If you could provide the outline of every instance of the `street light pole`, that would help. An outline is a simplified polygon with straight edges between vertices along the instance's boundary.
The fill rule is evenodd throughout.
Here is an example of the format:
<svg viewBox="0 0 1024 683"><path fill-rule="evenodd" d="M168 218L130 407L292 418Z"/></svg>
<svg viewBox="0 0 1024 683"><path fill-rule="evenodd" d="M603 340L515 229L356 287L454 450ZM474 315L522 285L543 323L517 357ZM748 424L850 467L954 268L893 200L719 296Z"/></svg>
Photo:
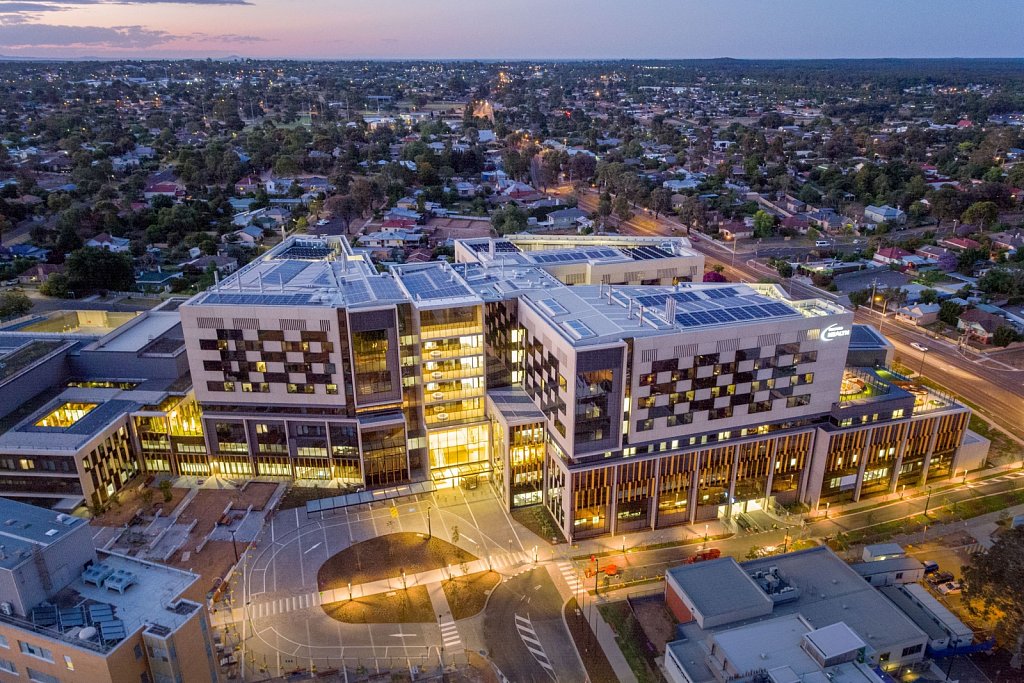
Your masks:
<svg viewBox="0 0 1024 683"><path fill-rule="evenodd" d="M431 520L431 507L429 504L426 508L427 523L428 529L428 540L432 539Z"/></svg>
<svg viewBox="0 0 1024 683"><path fill-rule="evenodd" d="M921 355L921 360L919 372L919 376L923 378L923 373L925 361L925 356L928 351L927 347L923 347Z"/></svg>
<svg viewBox="0 0 1024 683"><path fill-rule="evenodd" d="M231 530L231 534L233 550L234 551L235 563L239 562L239 558L235 536L236 530Z"/></svg>
<svg viewBox="0 0 1024 683"><path fill-rule="evenodd" d="M926 501L924 509L924 516L927 517L928 515L930 500L932 493L932 488L929 486L927 489L927 494Z"/></svg>

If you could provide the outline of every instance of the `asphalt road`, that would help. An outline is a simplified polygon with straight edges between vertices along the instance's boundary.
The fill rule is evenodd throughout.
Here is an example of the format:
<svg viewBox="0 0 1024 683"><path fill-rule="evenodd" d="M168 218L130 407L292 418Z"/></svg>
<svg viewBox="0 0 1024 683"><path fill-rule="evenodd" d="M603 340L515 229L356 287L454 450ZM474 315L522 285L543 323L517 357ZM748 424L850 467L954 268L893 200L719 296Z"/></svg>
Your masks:
<svg viewBox="0 0 1024 683"><path fill-rule="evenodd" d="M483 629L490 656L507 680L519 683L550 683L556 680L560 683L582 683L584 676L579 667L574 644L564 625L561 614L563 602L546 569L538 568L520 574L504 582L495 589L490 598L485 612Z"/></svg>
<svg viewBox="0 0 1024 683"><path fill-rule="evenodd" d="M882 325L884 334L895 344L897 354L916 371L920 368L921 353L910 346L913 341L930 348L924 359L924 375L983 409L989 418L1020 438L1024 438L1024 373L979 364L961 355L954 344L933 338L914 328L903 327L888 318ZM747 262L748 254L740 253L733 254L711 245L705 237L691 243L693 248L704 254L708 265L718 264L724 267L723 274L731 281L756 282L772 275L768 272L754 267ZM657 219L651 214L641 211L620 225L620 232L648 236L686 236L686 228L673 219L662 216ZM821 298L821 292L800 282L789 280L781 285L795 298ZM599 197L596 193L586 193L579 196L579 207L588 211L596 210ZM879 327L879 318L862 309L855 314L856 322Z"/></svg>

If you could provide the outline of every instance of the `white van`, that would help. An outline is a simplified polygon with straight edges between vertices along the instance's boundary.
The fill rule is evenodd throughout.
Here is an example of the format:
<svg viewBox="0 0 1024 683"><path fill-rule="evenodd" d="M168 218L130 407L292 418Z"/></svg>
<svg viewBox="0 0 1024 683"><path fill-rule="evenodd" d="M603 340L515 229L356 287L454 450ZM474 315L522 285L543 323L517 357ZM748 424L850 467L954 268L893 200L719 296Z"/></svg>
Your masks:
<svg viewBox="0 0 1024 683"><path fill-rule="evenodd" d="M830 247L831 245L830 241L824 240L817 240L815 243L815 247L821 248L822 247Z"/></svg>

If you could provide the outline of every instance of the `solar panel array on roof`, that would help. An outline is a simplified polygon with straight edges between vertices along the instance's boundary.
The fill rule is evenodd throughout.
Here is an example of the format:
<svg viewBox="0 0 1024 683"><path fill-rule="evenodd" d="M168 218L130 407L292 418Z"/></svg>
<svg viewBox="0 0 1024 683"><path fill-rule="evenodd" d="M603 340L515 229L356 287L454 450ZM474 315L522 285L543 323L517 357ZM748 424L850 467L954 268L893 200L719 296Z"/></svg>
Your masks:
<svg viewBox="0 0 1024 683"><path fill-rule="evenodd" d="M723 288L708 289L704 293L708 299L713 299L736 298L740 293L734 288L727 287Z"/></svg>
<svg viewBox="0 0 1024 683"><path fill-rule="evenodd" d="M638 246L640 247L626 248L621 250L635 260L647 260L671 258L674 256L672 253L660 247L654 246Z"/></svg>
<svg viewBox="0 0 1024 683"><path fill-rule="evenodd" d="M295 306L308 305L312 299L310 294L255 294L212 292L204 300L204 304L239 305L252 305Z"/></svg>
<svg viewBox="0 0 1024 683"><path fill-rule="evenodd" d="M326 246L308 245L294 245L283 252L277 255L277 258L286 259L309 260L322 260L328 257L332 253L332 249Z"/></svg>
<svg viewBox="0 0 1024 683"><path fill-rule="evenodd" d="M262 276L266 282L283 285L288 283L304 271L313 262L300 260L286 260L273 269L272 273Z"/></svg>
<svg viewBox="0 0 1024 683"><path fill-rule="evenodd" d="M412 296L418 300L453 298L464 297L470 294L469 290L457 279L450 279L438 269L434 269L405 273L401 277L402 281Z"/></svg>
<svg viewBox="0 0 1024 683"><path fill-rule="evenodd" d="M518 247L510 242L502 240L494 242L494 251L497 253L516 253L520 251ZM479 242L477 243L470 243L469 245L472 250L477 253L484 253L490 251L490 244L487 242Z"/></svg>
<svg viewBox="0 0 1024 683"><path fill-rule="evenodd" d="M578 340L588 337L594 336L594 332L585 324L578 320L569 320L562 323L571 337Z"/></svg>
<svg viewBox="0 0 1024 683"><path fill-rule="evenodd" d="M547 313L553 316L562 315L568 313L567 309L562 304L555 300L550 298L538 300L538 306Z"/></svg>
<svg viewBox="0 0 1024 683"><path fill-rule="evenodd" d="M619 250L611 248L595 248L593 249L576 249L569 251L562 251L540 252L531 255L533 259L536 263L565 263L621 257L622 253Z"/></svg>
<svg viewBox="0 0 1024 683"><path fill-rule="evenodd" d="M693 327L717 325L740 321L741 322L799 315L800 314L781 303L771 303L760 305L752 305L727 308L713 308L701 310L690 310L686 312L678 313L675 317L676 322L683 327Z"/></svg>
<svg viewBox="0 0 1024 683"><path fill-rule="evenodd" d="M691 292L673 292L669 294L647 295L636 298L637 303L645 307L662 306L670 298L679 303L685 303L689 302L700 301L701 297L697 293Z"/></svg>

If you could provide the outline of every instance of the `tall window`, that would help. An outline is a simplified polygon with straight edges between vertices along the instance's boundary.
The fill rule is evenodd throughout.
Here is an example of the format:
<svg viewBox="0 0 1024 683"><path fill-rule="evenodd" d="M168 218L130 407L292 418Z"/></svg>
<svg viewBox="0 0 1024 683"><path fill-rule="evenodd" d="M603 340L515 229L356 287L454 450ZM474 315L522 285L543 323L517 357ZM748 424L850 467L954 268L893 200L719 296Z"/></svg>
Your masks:
<svg viewBox="0 0 1024 683"><path fill-rule="evenodd" d="M355 382L357 395L368 396L383 393L388 393L392 391L392 379L387 360L389 345L388 330L371 330L352 333L353 354L355 359Z"/></svg>
<svg viewBox="0 0 1024 683"><path fill-rule="evenodd" d="M610 395L613 388L613 369L601 369L577 373L575 421L575 431L576 443L583 443L600 441L608 437L611 432L613 418L609 409Z"/></svg>

